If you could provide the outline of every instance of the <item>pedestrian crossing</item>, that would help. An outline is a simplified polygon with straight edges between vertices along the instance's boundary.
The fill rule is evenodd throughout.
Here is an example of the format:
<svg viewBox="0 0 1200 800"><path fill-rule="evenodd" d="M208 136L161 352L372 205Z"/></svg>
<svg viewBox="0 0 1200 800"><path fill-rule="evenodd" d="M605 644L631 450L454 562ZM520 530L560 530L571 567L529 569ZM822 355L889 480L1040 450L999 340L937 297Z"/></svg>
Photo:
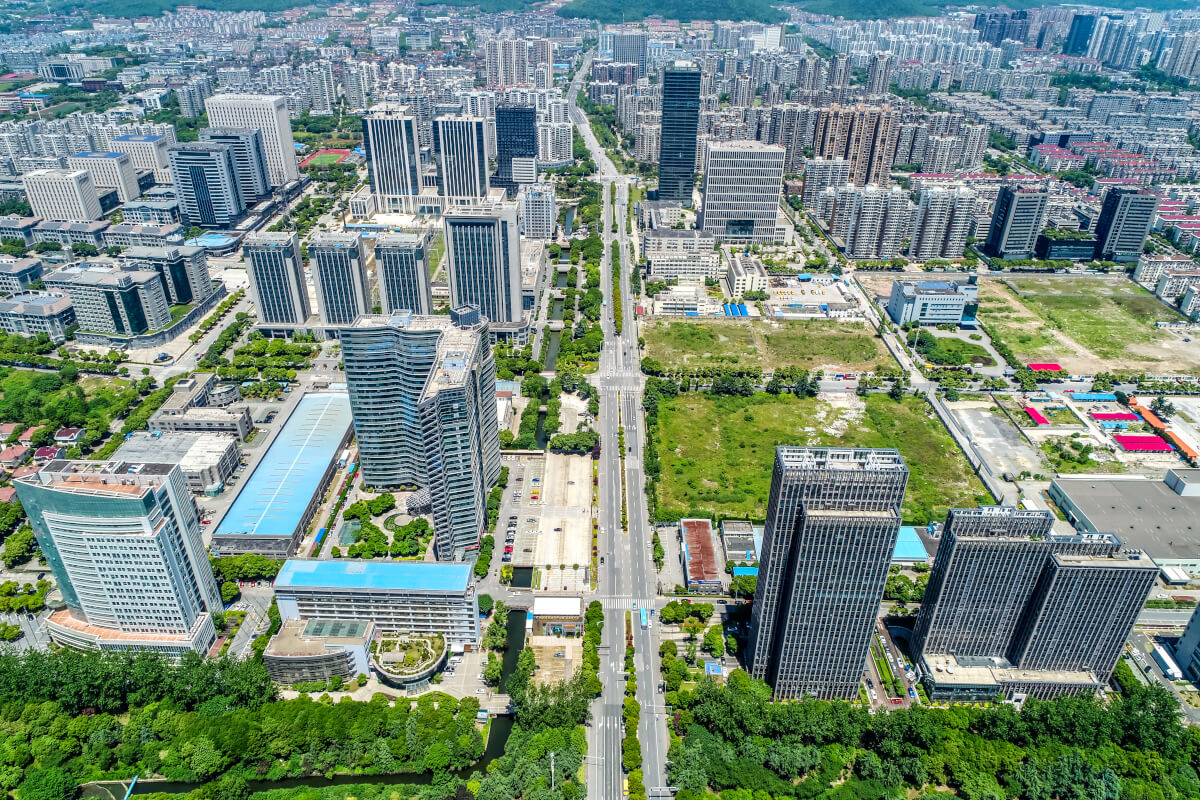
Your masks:
<svg viewBox="0 0 1200 800"><path fill-rule="evenodd" d="M592 600L599 600L606 611L611 610L619 611L635 609L635 602L637 608L655 608L654 601L649 599L622 597L616 597L599 595L589 597L589 602Z"/></svg>

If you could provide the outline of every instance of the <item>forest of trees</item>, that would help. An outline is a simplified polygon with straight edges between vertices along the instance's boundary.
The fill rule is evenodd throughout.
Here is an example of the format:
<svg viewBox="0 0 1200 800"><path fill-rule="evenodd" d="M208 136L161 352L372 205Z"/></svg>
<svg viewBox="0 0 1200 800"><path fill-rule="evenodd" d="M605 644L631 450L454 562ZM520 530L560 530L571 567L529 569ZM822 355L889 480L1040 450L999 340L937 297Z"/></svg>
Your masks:
<svg viewBox="0 0 1200 800"><path fill-rule="evenodd" d="M1063 697L1048 701L1029 699L1021 712L1009 704L993 708L959 706L948 709L920 707L873 715L848 703L811 700L797 703L770 703L770 687L735 670L725 687L704 679L695 689L667 693L666 702L674 707L673 730L684 737L671 746L669 780L681 789L676 800L700 800L710 790L720 792L721 800L767 800L784 797L856 800L951 797L947 787L964 800L1173 800L1200 796L1196 766L1200 751L1200 730L1181 725L1177 701L1165 687L1140 685L1122 664L1122 694L1111 694L1107 702L1088 697Z"/></svg>

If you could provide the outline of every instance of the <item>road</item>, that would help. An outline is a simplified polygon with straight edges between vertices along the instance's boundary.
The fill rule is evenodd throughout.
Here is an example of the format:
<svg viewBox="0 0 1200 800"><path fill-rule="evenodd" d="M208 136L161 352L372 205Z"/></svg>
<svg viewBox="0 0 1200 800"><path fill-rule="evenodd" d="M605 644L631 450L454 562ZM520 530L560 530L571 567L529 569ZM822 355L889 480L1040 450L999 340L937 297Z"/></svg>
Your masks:
<svg viewBox="0 0 1200 800"><path fill-rule="evenodd" d="M606 620L600 650L601 697L595 701L589 733L588 793L599 800L620 800L623 775L621 760L625 611L631 612L638 692L636 697L642 709L638 737L642 747L644 780L648 796L664 793L667 746L665 714L657 687L658 617L652 617L648 629L640 629L638 608L656 608L657 576L652 559L652 529L648 520L641 459L643 445L642 388L636 319L628 271L631 262L626 224L629 185L599 145L575 99L591 61L587 55L570 89L571 114L597 165L604 198L601 229L607 252L601 264L601 283L606 301L601 322L606 337L595 379L600 391L601 481L599 496L600 552L608 555L598 577L597 596L604 608ZM623 331L619 336L614 328L611 250L615 245L621 254L621 295ZM626 450L623 467L618 440L623 427ZM627 503L627 532L621 526L623 494ZM625 488L618 478L624 468ZM617 222L617 234L612 233L614 217Z"/></svg>

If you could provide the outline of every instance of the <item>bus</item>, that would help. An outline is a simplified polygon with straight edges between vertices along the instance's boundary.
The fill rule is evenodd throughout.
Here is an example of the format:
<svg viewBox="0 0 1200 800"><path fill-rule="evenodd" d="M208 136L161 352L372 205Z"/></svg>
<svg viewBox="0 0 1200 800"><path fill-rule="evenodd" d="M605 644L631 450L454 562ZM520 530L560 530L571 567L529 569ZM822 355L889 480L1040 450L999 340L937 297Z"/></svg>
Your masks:
<svg viewBox="0 0 1200 800"><path fill-rule="evenodd" d="M643 607L640 611L640 620L641 628L644 630L648 629L648 618L647 609Z"/></svg>

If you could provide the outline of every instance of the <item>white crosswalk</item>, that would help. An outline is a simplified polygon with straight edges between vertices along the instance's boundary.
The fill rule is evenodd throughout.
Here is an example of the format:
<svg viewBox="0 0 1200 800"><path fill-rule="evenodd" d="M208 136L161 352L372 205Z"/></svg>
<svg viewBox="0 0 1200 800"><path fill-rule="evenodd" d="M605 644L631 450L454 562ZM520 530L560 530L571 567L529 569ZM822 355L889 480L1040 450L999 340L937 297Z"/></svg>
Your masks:
<svg viewBox="0 0 1200 800"><path fill-rule="evenodd" d="M627 597L619 597L593 596L588 600L599 600L606 611L611 610L617 611L626 610L634 610L635 602L638 608L654 608L654 602L647 599L635 599Z"/></svg>

